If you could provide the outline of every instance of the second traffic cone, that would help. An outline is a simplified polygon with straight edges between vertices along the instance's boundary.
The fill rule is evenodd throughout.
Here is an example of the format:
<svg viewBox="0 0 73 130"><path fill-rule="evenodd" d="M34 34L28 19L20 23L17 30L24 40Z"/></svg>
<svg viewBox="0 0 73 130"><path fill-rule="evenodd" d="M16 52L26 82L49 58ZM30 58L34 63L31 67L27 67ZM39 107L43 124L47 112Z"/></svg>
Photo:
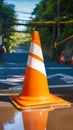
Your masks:
<svg viewBox="0 0 73 130"><path fill-rule="evenodd" d="M61 54L60 60L60 64L65 64L64 52L64 50Z"/></svg>
<svg viewBox="0 0 73 130"><path fill-rule="evenodd" d="M73 65L73 57L72 55L71 61L71 65Z"/></svg>
<svg viewBox="0 0 73 130"><path fill-rule="evenodd" d="M32 37L32 41L30 47L30 53L29 51L28 59L27 63L25 76L24 81L23 87L21 95L17 96L14 96L10 97L11 100L14 105L19 109L36 108L40 107L53 106L59 106L68 105L69 107L70 103L62 99L51 94L48 89L48 85L46 73L44 63L42 51L41 46L39 35L40 34L36 31L34 31Z"/></svg>

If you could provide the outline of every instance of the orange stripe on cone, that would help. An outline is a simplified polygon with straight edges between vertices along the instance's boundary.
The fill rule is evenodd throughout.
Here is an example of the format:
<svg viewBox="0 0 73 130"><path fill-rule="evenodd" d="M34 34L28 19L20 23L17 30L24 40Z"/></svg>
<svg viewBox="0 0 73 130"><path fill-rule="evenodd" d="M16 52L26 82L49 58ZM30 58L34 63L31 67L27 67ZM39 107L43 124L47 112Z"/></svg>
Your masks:
<svg viewBox="0 0 73 130"><path fill-rule="evenodd" d="M36 31L34 31L32 37L32 48L30 44L30 51L28 56L28 60L27 63L25 76L24 81L23 87L21 95L17 96L14 96L10 97L11 100L14 105L19 109L36 108L41 107L45 107L50 106L48 107L54 106L52 107L57 106L55 107L61 106L63 107L65 105L70 106L70 103L62 99L51 94L50 93L48 89L48 85L46 73L44 63L42 51L41 46L39 35L40 34ZM30 55L31 52L34 56ZM42 60L39 60L39 58L42 59ZM38 58L35 57L40 57ZM40 50L40 54L39 52ZM43 62L41 61L43 60Z"/></svg>

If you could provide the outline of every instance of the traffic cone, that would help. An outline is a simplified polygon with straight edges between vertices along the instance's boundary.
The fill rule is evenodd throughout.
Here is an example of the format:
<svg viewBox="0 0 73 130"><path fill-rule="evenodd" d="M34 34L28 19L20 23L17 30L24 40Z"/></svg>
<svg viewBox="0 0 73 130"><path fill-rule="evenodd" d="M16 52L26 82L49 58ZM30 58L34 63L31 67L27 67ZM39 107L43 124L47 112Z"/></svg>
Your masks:
<svg viewBox="0 0 73 130"><path fill-rule="evenodd" d="M64 50L61 54L60 60L60 64L65 64L64 52Z"/></svg>
<svg viewBox="0 0 73 130"><path fill-rule="evenodd" d="M73 57L72 55L71 61L71 65L73 65Z"/></svg>
<svg viewBox="0 0 73 130"><path fill-rule="evenodd" d="M10 97L11 100L14 105L19 109L35 108L39 107L54 106L59 106L68 105L69 107L70 103L62 99L51 94L48 89L48 83L45 69L43 57L41 46L39 35L38 31L34 31L32 37L32 41L30 47L30 52L29 52L27 64L26 69L24 81L23 87L21 95L17 96L14 96Z"/></svg>
<svg viewBox="0 0 73 130"><path fill-rule="evenodd" d="M22 116L24 129L27 130L46 130L48 117L49 111L48 109L41 109L37 110L25 111L22 111Z"/></svg>

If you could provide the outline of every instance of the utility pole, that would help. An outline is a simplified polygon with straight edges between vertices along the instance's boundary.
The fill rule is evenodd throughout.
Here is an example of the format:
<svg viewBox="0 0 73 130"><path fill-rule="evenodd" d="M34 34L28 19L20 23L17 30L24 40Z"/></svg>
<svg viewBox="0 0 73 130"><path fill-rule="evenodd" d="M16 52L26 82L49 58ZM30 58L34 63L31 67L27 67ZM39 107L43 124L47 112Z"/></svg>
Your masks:
<svg viewBox="0 0 73 130"><path fill-rule="evenodd" d="M2 23L0 23L0 61L1 63L2 55Z"/></svg>
<svg viewBox="0 0 73 130"><path fill-rule="evenodd" d="M54 35L53 40L53 55L52 60L55 61L56 61L56 26L54 24L53 29L53 37Z"/></svg>
<svg viewBox="0 0 73 130"><path fill-rule="evenodd" d="M59 23L60 14L60 0L57 0L57 5L58 3L57 8L57 16L58 20ZM58 22L58 26L57 34L58 38L60 35L60 25Z"/></svg>

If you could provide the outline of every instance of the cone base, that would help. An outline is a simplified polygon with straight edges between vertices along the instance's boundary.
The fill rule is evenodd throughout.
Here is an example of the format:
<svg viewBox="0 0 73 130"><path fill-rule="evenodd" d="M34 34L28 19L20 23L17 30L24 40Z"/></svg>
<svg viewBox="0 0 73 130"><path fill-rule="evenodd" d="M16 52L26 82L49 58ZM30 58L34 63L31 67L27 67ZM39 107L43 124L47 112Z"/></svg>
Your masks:
<svg viewBox="0 0 73 130"><path fill-rule="evenodd" d="M41 98L35 97L31 97L17 96L13 96L9 97L9 98L16 108L21 110L25 109L38 108L46 107L51 108L57 107L57 108L61 107L61 108L66 106L69 107L71 106L71 103L63 99L53 95L54 94L49 94L48 97L39 97Z"/></svg>

